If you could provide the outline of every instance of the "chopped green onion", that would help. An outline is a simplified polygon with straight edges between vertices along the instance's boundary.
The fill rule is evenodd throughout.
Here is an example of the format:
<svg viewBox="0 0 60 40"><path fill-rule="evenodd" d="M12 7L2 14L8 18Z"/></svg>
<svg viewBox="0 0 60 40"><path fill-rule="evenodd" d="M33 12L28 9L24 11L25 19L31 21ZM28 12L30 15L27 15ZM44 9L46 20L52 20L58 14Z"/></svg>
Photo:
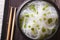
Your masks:
<svg viewBox="0 0 60 40"><path fill-rule="evenodd" d="M29 25L28 27L30 28L32 26Z"/></svg>
<svg viewBox="0 0 60 40"><path fill-rule="evenodd" d="M45 16L46 16L46 13L42 14Z"/></svg>
<svg viewBox="0 0 60 40"><path fill-rule="evenodd" d="M39 29L40 29L39 26L40 25L35 26Z"/></svg>
<svg viewBox="0 0 60 40"><path fill-rule="evenodd" d="M50 35L47 34L45 34L45 38L46 38Z"/></svg>
<svg viewBox="0 0 60 40"><path fill-rule="evenodd" d="M21 29L22 25L22 21L18 22L21 24L19 25Z"/></svg>
<svg viewBox="0 0 60 40"><path fill-rule="evenodd" d="M34 23L37 21L33 20Z"/></svg>
<svg viewBox="0 0 60 40"><path fill-rule="evenodd" d="M42 33L39 40L44 40L44 35L43 37Z"/></svg>
<svg viewBox="0 0 60 40"><path fill-rule="evenodd" d="M38 12L37 13L38 15Z"/></svg>
<svg viewBox="0 0 60 40"><path fill-rule="evenodd" d="M29 14L25 14L26 17L29 17Z"/></svg>
<svg viewBox="0 0 60 40"><path fill-rule="evenodd" d="M42 32L46 32L46 30L43 26L42 28Z"/></svg>
<svg viewBox="0 0 60 40"><path fill-rule="evenodd" d="M46 20L46 18L43 19Z"/></svg>
<svg viewBox="0 0 60 40"><path fill-rule="evenodd" d="M39 27L38 29L40 29Z"/></svg>
<svg viewBox="0 0 60 40"><path fill-rule="evenodd" d="M48 21L49 24L52 23L52 18L49 18Z"/></svg>
<svg viewBox="0 0 60 40"><path fill-rule="evenodd" d="M39 27L39 25L35 26L38 27Z"/></svg>
<svg viewBox="0 0 60 40"><path fill-rule="evenodd" d="M35 5L30 5L30 9L34 11L35 12L36 12Z"/></svg>
<svg viewBox="0 0 60 40"><path fill-rule="evenodd" d="M50 31L50 29L46 29L49 31Z"/></svg>
<svg viewBox="0 0 60 40"><path fill-rule="evenodd" d="M34 28L31 28L33 34L36 34L36 31L35 33Z"/></svg>
<svg viewBox="0 0 60 40"><path fill-rule="evenodd" d="M24 28L26 28L26 24L24 24Z"/></svg>
<svg viewBox="0 0 60 40"><path fill-rule="evenodd" d="M31 14L31 18L32 17L35 15Z"/></svg>
<svg viewBox="0 0 60 40"><path fill-rule="evenodd" d="M57 23L58 21L57 17L55 22Z"/></svg>
<svg viewBox="0 0 60 40"><path fill-rule="evenodd" d="M34 31L34 28L31 28L32 31Z"/></svg>
<svg viewBox="0 0 60 40"><path fill-rule="evenodd" d="M56 30L54 27L52 30L52 32L53 34Z"/></svg>
<svg viewBox="0 0 60 40"><path fill-rule="evenodd" d="M49 12L46 13L49 14L50 14L50 10Z"/></svg>
<svg viewBox="0 0 60 40"><path fill-rule="evenodd" d="M44 11L48 6L49 5L45 5L43 8Z"/></svg>
<svg viewBox="0 0 60 40"><path fill-rule="evenodd" d="M24 17L20 18L19 19L20 27L22 27L22 22L23 24Z"/></svg>
<svg viewBox="0 0 60 40"><path fill-rule="evenodd" d="M24 22L26 23L28 19L26 17Z"/></svg>
<svg viewBox="0 0 60 40"><path fill-rule="evenodd" d="M24 17L20 18L20 21L23 21L24 19Z"/></svg>
<svg viewBox="0 0 60 40"><path fill-rule="evenodd" d="M41 17L39 20L42 21Z"/></svg>

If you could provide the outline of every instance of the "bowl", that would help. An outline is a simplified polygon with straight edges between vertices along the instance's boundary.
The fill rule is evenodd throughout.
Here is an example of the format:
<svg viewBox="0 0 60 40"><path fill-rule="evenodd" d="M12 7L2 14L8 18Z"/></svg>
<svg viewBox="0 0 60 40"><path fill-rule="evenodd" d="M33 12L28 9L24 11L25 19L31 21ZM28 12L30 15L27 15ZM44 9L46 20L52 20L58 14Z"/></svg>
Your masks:
<svg viewBox="0 0 60 40"><path fill-rule="evenodd" d="M58 21L60 20L59 14L60 16L59 11L59 10L57 6L55 6L57 5L52 2L47 0L28 0L24 1L24 2L21 6L20 5L17 11L16 21L16 25L20 30L22 35L30 39L32 38L27 37L22 31L19 24L20 24L19 21L20 14L23 8L29 3L35 1L44 1L49 3L53 5L57 11L58 13L58 18L59 20ZM58 22L57 27L56 31L48 37L44 39L50 39L52 36L53 38L53 34L54 36L57 31L59 26L59 22Z"/></svg>

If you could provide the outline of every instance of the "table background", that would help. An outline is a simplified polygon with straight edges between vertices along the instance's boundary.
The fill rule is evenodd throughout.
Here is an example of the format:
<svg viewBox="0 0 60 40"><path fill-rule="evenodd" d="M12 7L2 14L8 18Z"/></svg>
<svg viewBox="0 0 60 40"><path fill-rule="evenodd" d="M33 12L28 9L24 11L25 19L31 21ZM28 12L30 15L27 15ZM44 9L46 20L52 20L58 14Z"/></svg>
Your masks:
<svg viewBox="0 0 60 40"><path fill-rule="evenodd" d="M10 6L17 7L18 10L18 7L26 0L6 0L6 2L4 14L4 16L3 20L4 18L3 22L2 33L1 40L5 40L6 38L7 28L9 16L9 12ZM15 25L14 38L13 40L32 40L22 35L18 27ZM60 25L59 28L55 35L51 38L47 40L60 40ZM59 9L60 11L60 0L48 0L54 2L57 6Z"/></svg>

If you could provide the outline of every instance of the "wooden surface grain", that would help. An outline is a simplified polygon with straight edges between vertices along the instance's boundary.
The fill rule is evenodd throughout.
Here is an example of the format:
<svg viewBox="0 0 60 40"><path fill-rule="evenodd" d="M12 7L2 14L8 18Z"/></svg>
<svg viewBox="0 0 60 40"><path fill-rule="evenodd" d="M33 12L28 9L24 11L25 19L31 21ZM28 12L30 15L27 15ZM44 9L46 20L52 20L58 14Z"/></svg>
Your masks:
<svg viewBox="0 0 60 40"><path fill-rule="evenodd" d="M13 40L32 40L28 38L27 37L22 35L21 32L17 26L15 25L14 38ZM26 0L10 0L8 1L9 3L8 7L9 6L10 7L11 6L19 8L18 7ZM4 17L6 19L2 21L4 22L3 23L4 25L2 26L6 26L2 28L5 29L5 30L3 34L1 35L5 35L5 36L1 36L3 37L2 40L5 40L6 36L6 32L7 28L8 20L7 22L9 14L10 13L4 12L6 13ZM55 35L53 37L47 40L60 40L60 25L59 28ZM49 0L47 1L51 1L56 4L60 11L60 0ZM6 6L5 10L6 8L8 12L9 7L8 10ZM7 4L7 3L6 2L6 4ZM6 14L7 14L7 15L6 16ZM5 28L5 27L6 27L6 28Z"/></svg>
<svg viewBox="0 0 60 40"><path fill-rule="evenodd" d="M17 8L25 1L27 0L9 0L10 4L9 5L14 7L18 7ZM47 1L51 1L55 3L58 7L60 10L60 0L49 0Z"/></svg>
<svg viewBox="0 0 60 40"><path fill-rule="evenodd" d="M14 37L14 40L32 40L30 39L29 39L22 35L18 27L16 26ZM25 0L10 0L10 6L13 6L18 8ZM60 40L60 29L58 29L57 33L51 38L47 40ZM59 9L60 9L60 0L49 0L47 1L51 1L56 4ZM60 27L59 26L59 28L60 28Z"/></svg>

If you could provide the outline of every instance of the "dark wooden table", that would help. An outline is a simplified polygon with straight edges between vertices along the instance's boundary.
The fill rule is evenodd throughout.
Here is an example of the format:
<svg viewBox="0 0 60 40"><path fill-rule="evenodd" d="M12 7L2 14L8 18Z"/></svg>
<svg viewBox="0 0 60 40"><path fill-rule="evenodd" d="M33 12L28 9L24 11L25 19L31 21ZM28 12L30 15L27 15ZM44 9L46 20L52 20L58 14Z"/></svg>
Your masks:
<svg viewBox="0 0 60 40"><path fill-rule="evenodd" d="M18 10L18 8L25 0L6 0L5 10L6 9L4 12L4 16L3 20L4 18L3 22L2 35L1 40L5 40L6 38L7 27L8 23L9 13L9 8L10 6L17 7ZM32 40L22 35L18 27L15 25L14 38L14 40ZM49 40L60 40L60 26L58 30L56 33L52 38L48 39ZM59 9L60 11L60 0L48 0L54 2L57 6Z"/></svg>

